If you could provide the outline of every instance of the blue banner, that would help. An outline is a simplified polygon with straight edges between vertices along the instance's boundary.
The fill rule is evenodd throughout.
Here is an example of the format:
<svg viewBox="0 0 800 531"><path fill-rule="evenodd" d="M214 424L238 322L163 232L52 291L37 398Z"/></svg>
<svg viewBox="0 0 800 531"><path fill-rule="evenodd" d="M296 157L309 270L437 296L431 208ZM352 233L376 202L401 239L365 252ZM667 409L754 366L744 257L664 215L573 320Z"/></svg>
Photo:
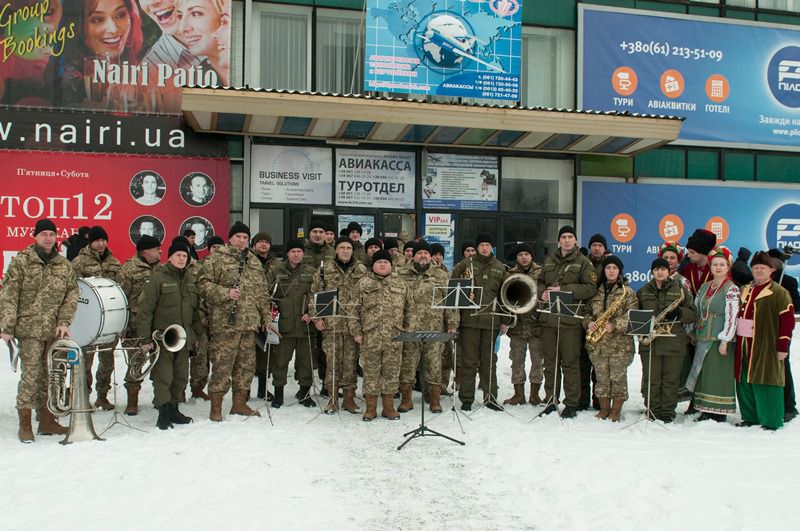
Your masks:
<svg viewBox="0 0 800 531"><path fill-rule="evenodd" d="M522 0L368 0L366 30L365 91L379 91L508 100L518 101L521 58L521 28Z"/></svg>
<svg viewBox="0 0 800 531"><path fill-rule="evenodd" d="M799 252L788 259L786 271L791 275L800 276L800 189L785 187L761 187L726 185L651 184L647 183L628 184L617 180L582 178L579 189L580 197L579 241L584 245L593 234L600 233L607 237L609 251L620 258L633 287L637 288L647 281L651 262L656 257L659 245L668 240L678 240L683 247L695 228L705 228L715 233L719 243L728 247L735 256L741 246L753 251L789 247Z"/></svg>
<svg viewBox="0 0 800 531"><path fill-rule="evenodd" d="M780 26L748 23L734 20L659 14L638 11L582 7L579 40L580 79L579 86L579 107L594 110L612 110L686 117L678 143L700 145L795 150L800 150L800 31Z"/></svg>

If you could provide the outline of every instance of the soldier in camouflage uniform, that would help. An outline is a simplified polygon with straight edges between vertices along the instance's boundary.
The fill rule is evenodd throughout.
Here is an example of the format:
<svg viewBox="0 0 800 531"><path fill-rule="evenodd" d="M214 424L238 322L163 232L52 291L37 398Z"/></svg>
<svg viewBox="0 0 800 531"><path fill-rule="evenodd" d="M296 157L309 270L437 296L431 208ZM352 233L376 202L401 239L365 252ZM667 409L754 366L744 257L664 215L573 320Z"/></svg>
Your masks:
<svg viewBox="0 0 800 531"><path fill-rule="evenodd" d="M269 277L270 270L281 262L275 255L271 253L272 240L271 235L263 231L256 234L251 241L251 245L256 256L261 263L266 277ZM256 354L256 375L258 382L257 397L262 399L267 396L267 371L273 371L275 359L271 357L269 369L267 366L267 351L261 348L257 341Z"/></svg>
<svg viewBox="0 0 800 531"><path fill-rule="evenodd" d="M449 277L443 270L434 266L431 261L431 246L422 239L415 246L412 264L399 269L398 276L405 281L408 292L409 311L406 316L408 331L446 331L455 334L459 324L459 315L457 310L447 310L431 308L435 303L443 298ZM400 389L403 399L397 410L402 413L413 409L412 390L421 353L425 355L425 371L424 378L431 411L439 414L442 410L440 403L441 387L441 368L444 343L432 342L428 343L404 343L403 348L402 363L400 375ZM440 288L434 293L435 286Z"/></svg>
<svg viewBox="0 0 800 531"><path fill-rule="evenodd" d="M370 238L365 242L364 246L365 252L365 256L362 262L368 270L371 269L372 259L373 255L378 251L382 249L382 243L379 239L375 238Z"/></svg>
<svg viewBox="0 0 800 531"><path fill-rule="evenodd" d="M392 340L401 332L407 329L405 320L410 310L405 282L392 272L391 254L381 249L373 257L372 272L358 282L353 299L355 319L351 321L351 331L356 343L361 346L360 361L363 371L363 388L367 406L362 418L366 421L372 421L377 415L377 402L378 394L382 395L382 416L391 420L399 419L399 415L394 407L394 394L398 391L402 352L402 346Z"/></svg>
<svg viewBox="0 0 800 531"><path fill-rule="evenodd" d="M348 237L341 237L335 241L336 259L325 261L322 269L316 271L311 291L313 295L322 291L338 290L337 297L341 308L337 310L342 317L338 318L314 318L314 327L323 334L322 346L327 358L325 381L330 397L325 409L325 413L334 413L338 407L338 388L342 388L343 392L342 408L351 413L358 414L360 410L354 401L357 384L356 363L358 348L347 324L347 318L355 312L351 303L356 284L367 275L367 268L352 257L352 244ZM316 308L312 297L309 301L309 315L316 317Z"/></svg>
<svg viewBox="0 0 800 531"><path fill-rule="evenodd" d="M448 269L444 262L445 248L439 243L433 243L431 246L431 253L432 265L439 268L446 273L449 273Z"/></svg>
<svg viewBox="0 0 800 531"><path fill-rule="evenodd" d="M580 316L561 317L550 313L541 313L539 318L542 323L542 342L545 366L546 401L550 403L543 413L548 414L557 411L556 405L559 401L562 369L564 374L565 407L561 414L565 419L576 416L581 397L580 356L584 336ZM539 279L537 291L543 302L549 302L550 291L559 291L572 292L575 305L581 302L588 302L597 290L597 276L589 259L579 252L574 227L564 226L559 229L559 248L545 259Z"/></svg>
<svg viewBox="0 0 800 531"><path fill-rule="evenodd" d="M57 422L54 416L46 407L48 392L48 372L46 354L49 345L54 339L69 336L69 329L76 311L79 292L74 273L69 262L58 253L56 247L56 226L50 219L37 220L34 231L35 243L22 250L13 258L3 279L3 286L0 292L0 336L8 343L15 337L19 343L19 355L21 362L21 376L18 388L16 406L19 418L19 440L28 444L34 440L31 422L32 410L37 408L39 421L38 433L43 435L56 434L66 434L68 430Z"/></svg>
<svg viewBox="0 0 800 531"><path fill-rule="evenodd" d="M303 263L310 265L316 270L319 270L321 262L333 259L335 254L334 247L326 243L325 235L329 227L320 220L312 220L309 228L308 239L305 244ZM317 331L312 339L312 356L317 362L318 376L324 380L326 372L326 356L323 350L322 343L322 334ZM322 392L323 396L326 396L327 391L323 388Z"/></svg>
<svg viewBox="0 0 800 531"><path fill-rule="evenodd" d="M279 325L281 337L275 352L276 361L273 366L274 397L271 405L277 409L284 404L284 388L287 382L287 370L293 355L295 360L295 374L300 386L299 394L300 403L308 408L316 405L310 395L313 379L310 346L310 335L309 324L311 319L307 308L314 271L310 266L302 263L304 250L302 239L289 240L285 245L286 260L276 265L267 276L267 286L272 297L273 302L277 304L280 314Z"/></svg>
<svg viewBox="0 0 800 531"><path fill-rule="evenodd" d="M130 315L128 323L128 328L124 335L128 338L146 337L138 334L135 326L139 295L144 285L153 273L160 268L161 244L157 238L144 234L136 243L137 254L124 263L118 276L118 282L128 300ZM132 380L126 371L125 386L127 390L127 405L124 414L133 416L138 414L138 397L142 382Z"/></svg>
<svg viewBox="0 0 800 531"><path fill-rule="evenodd" d="M229 232L229 244L220 248L207 258L202 267L196 283L201 295L207 302L209 313L209 331L212 338L209 345L209 356L211 363L211 374L209 388L211 398L210 419L219 422L223 418L221 409L223 397L232 386L233 390L233 403L230 413L249 416L260 414L247 406L246 399L255 371L255 332L260 328L265 330L271 320L270 305L263 268L258 260L248 248L250 233L249 228L241 222L235 222Z"/></svg>
<svg viewBox="0 0 800 531"><path fill-rule="evenodd" d="M358 223L354 221L349 223L346 229L346 232L353 245L353 255L356 260L364 262L366 255L365 245L361 243L360 239L363 234L363 227Z"/></svg>
<svg viewBox="0 0 800 531"><path fill-rule="evenodd" d="M527 352L530 352L531 366L529 377L531 387L529 401L533 406L541 403L539 393L543 379L543 363L541 339L541 325L538 320L538 312L535 308L525 314L517 315L517 324L508 330L508 335L510 339L511 382L514 388L514 395L510 398L505 400L504 404L513 405L526 404L525 391L524 389L526 377L525 368ZM516 265L509 270L509 275L522 274L529 276L534 282L538 281L541 271L541 266L533 261L533 248L525 242L515 247Z"/></svg>
<svg viewBox="0 0 800 531"><path fill-rule="evenodd" d="M634 291L624 284L622 260L610 254L603 261L604 266L598 281L598 290L588 305L584 325L589 334L595 333L598 326L597 320L605 314L606 321L604 327L606 331L599 341L593 342L587 339L586 345L597 379L595 390L601 410L596 416L601 419L611 418L615 422L620 421L622 404L628 399L627 384L627 370L633 359L633 341L627 334L628 310L638 309L638 300ZM606 314L611 307L617 308L610 314Z"/></svg>
<svg viewBox="0 0 800 531"><path fill-rule="evenodd" d="M451 278L468 278L471 274L474 286L482 289L480 313L473 309L461 310L461 317L459 337L459 356L461 367L459 394L462 410L470 411L475 398L475 376L480 372L480 384L485 405L492 410L501 411L502 407L497 402L496 354L493 349L497 332L505 333L508 329L507 318L491 314L493 301L498 298L501 286L506 276L506 267L492 255L493 244L491 236L487 234L480 234L476 240L478 253L469 259L462 261L454 267Z"/></svg>
<svg viewBox="0 0 800 531"><path fill-rule="evenodd" d="M395 270L409 263L404 254L400 252L400 243L397 238L389 237L383 241L383 248L391 254L392 258L393 266Z"/></svg>
<svg viewBox="0 0 800 531"><path fill-rule="evenodd" d="M93 226L87 236L90 244L82 249L72 263L77 278L101 277L117 282L122 266L119 260L115 258L108 247L108 236L105 230L99 226ZM114 368L114 350L117 342L96 346L100 350L98 368L96 374L96 386L97 398L94 406L107 410L113 410L115 406L108 401L107 394L111 386L111 379ZM85 351L88 385L90 392L92 383L91 370L94 359L94 347L87 347Z"/></svg>

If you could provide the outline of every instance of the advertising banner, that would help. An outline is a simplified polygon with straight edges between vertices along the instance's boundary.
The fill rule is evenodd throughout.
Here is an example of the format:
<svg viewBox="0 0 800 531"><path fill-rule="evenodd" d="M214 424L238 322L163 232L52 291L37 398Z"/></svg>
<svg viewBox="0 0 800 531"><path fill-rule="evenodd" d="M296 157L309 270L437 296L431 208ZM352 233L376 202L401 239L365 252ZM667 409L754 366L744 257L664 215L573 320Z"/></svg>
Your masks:
<svg viewBox="0 0 800 531"><path fill-rule="evenodd" d="M368 151L360 150L336 149L336 205L341 206L414 209L415 204L414 188L416 172L414 152Z"/></svg>
<svg viewBox="0 0 800 531"><path fill-rule="evenodd" d="M423 209L463 209L493 211L497 211L498 187L498 157L446 154L426 154L426 167L423 185Z"/></svg>
<svg viewBox="0 0 800 531"><path fill-rule="evenodd" d="M251 201L265 203L330 204L332 199L332 153L331 149L282 146L253 145L251 153Z"/></svg>
<svg viewBox="0 0 800 531"><path fill-rule="evenodd" d="M453 215L449 213L426 213L424 217L425 222L423 236L426 241L431 244L438 243L445 248L444 263L451 272L454 265L455 231L455 221Z"/></svg>
<svg viewBox="0 0 800 531"><path fill-rule="evenodd" d="M686 118L677 143L713 146L800 150L800 29L791 27L704 17L690 17L668 14L580 6L579 28L579 108L681 116Z"/></svg>
<svg viewBox="0 0 800 531"><path fill-rule="evenodd" d="M624 270L636 289L648 280L650 264L656 256L658 248L665 240L676 240L685 245L687 238L698 228L704 228L716 234L718 243L729 247L735 256L741 246L753 251L789 247L799 251L787 263L787 272L796 275L800 273L800 191L797 187L732 185L719 183L712 185L673 184L657 180L652 183L627 184L619 180L579 177L579 241L585 244L594 233L607 235L608 250L624 262Z"/></svg>
<svg viewBox="0 0 800 531"><path fill-rule="evenodd" d="M196 231L196 248L203 252L207 247L207 240L216 233L226 237L229 223L229 162L224 159L126 156L20 151L7 151L2 154L3 162L0 172L3 188L0 197L0 249L3 253L3 272L16 252L33 243L33 228L37 220L46 217L55 222L60 243L83 226L101 225L109 235L109 247L115 256L123 261L135 254L135 244L143 234L155 236L168 248L173 237L182 234L186 228Z"/></svg>
<svg viewBox="0 0 800 531"><path fill-rule="evenodd" d="M39 107L83 108L129 112L180 112L180 87L187 86L208 87L229 85L230 59L231 0L167 0L158 2L137 0L0 0L0 81L3 104Z"/></svg>
<svg viewBox="0 0 800 531"><path fill-rule="evenodd" d="M518 102L521 59L521 36L522 0L490 0L486 1L462 0L367 0L365 72L364 90L509 100Z"/></svg>

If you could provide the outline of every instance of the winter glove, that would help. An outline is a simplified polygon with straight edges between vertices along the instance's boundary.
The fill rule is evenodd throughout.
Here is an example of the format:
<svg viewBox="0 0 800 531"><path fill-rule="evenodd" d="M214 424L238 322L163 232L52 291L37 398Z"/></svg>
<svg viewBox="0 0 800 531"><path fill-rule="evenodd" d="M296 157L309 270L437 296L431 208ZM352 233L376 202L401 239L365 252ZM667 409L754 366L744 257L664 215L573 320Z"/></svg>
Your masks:
<svg viewBox="0 0 800 531"><path fill-rule="evenodd" d="M676 321L680 320L682 313L682 308L679 307L666 314L665 319L667 321Z"/></svg>

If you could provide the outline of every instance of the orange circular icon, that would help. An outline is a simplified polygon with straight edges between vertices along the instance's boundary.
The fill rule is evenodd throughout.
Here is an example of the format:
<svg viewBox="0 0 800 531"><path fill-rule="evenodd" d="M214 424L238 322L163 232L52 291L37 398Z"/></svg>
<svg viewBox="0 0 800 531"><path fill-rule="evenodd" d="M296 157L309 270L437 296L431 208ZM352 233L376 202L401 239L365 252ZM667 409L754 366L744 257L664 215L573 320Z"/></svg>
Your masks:
<svg viewBox="0 0 800 531"><path fill-rule="evenodd" d="M705 91L708 98L712 101L719 103L723 102L728 98L730 91L730 86L727 78L719 74L713 74L706 80Z"/></svg>
<svg viewBox="0 0 800 531"><path fill-rule="evenodd" d="M610 227L610 232L613 238L617 241L623 243L629 242L635 237L637 230L637 226L633 217L626 213L619 213L611 220Z"/></svg>
<svg viewBox="0 0 800 531"><path fill-rule="evenodd" d="M660 87L663 94L667 97L672 99L680 97L683 94L685 86L685 82L682 75L679 71L672 69L668 69L662 73L660 80Z"/></svg>
<svg viewBox="0 0 800 531"><path fill-rule="evenodd" d="M634 93L638 86L638 77L636 73L632 68L625 66L620 66L612 73L612 86L619 95L628 96Z"/></svg>
<svg viewBox="0 0 800 531"><path fill-rule="evenodd" d="M678 215L672 214L668 214L661 218L659 225L659 236L665 241L676 241L682 238L684 231L684 225L682 220Z"/></svg>
<svg viewBox="0 0 800 531"><path fill-rule="evenodd" d="M714 216L707 221L705 228L717 236L717 244L722 244L729 238L729 224L725 218L718 216Z"/></svg>

